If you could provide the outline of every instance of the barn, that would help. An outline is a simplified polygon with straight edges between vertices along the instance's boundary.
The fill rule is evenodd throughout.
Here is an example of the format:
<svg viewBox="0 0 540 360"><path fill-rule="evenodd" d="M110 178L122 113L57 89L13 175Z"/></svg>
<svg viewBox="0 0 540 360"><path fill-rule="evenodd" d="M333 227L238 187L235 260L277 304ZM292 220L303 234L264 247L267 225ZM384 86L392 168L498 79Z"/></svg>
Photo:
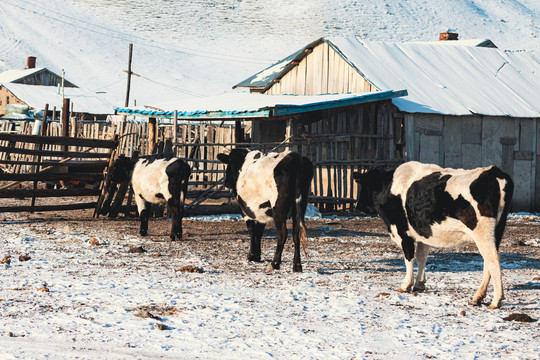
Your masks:
<svg viewBox="0 0 540 360"><path fill-rule="evenodd" d="M383 113L391 119L391 127L381 128L373 134L383 137L391 135L396 150L407 160L435 163L445 167L469 168L495 164L514 177L516 188L513 204L513 211L540 211L540 100L540 55L530 51L502 51L489 40L452 40L432 42L390 43L363 40L359 38L336 38L319 38L283 60L237 84L234 88L248 88L250 92L270 95L283 94L308 95L334 93L378 92L405 88L409 96L393 98L386 107L378 108L361 107L360 113L348 112L350 118L364 116L363 121L372 122ZM337 125L322 131L326 134L354 136L361 134L362 129L341 127ZM316 126L309 131L310 136L321 134ZM450 36L441 35L441 39L458 38ZM350 161L356 158L356 154L352 154Z"/></svg>

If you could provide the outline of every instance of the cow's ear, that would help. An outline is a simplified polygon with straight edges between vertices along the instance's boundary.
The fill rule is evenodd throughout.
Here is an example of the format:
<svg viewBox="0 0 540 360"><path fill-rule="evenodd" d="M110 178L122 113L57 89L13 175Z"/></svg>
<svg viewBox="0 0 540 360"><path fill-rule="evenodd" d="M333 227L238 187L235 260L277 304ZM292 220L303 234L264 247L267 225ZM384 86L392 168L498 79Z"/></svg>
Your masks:
<svg viewBox="0 0 540 360"><path fill-rule="evenodd" d="M360 172L353 172L352 176L354 180L358 182L360 179L362 175Z"/></svg>
<svg viewBox="0 0 540 360"><path fill-rule="evenodd" d="M222 153L221 153L217 155L218 160L226 164L229 164L230 162L230 156Z"/></svg>

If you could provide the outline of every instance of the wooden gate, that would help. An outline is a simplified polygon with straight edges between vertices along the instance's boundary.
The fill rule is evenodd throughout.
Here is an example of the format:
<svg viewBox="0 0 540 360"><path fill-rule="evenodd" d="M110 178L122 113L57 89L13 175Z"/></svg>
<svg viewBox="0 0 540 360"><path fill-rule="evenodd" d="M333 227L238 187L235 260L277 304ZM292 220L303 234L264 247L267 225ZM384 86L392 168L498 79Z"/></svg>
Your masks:
<svg viewBox="0 0 540 360"><path fill-rule="evenodd" d="M0 133L0 198L27 199L31 202L25 205L0 206L0 212L53 211L95 208L98 203L78 200L73 197L88 196L96 196L100 194L99 188L104 178L103 172L113 157L118 144L118 140L104 140L28 135ZM60 204L37 205L36 198L60 198L68 197L72 199Z"/></svg>

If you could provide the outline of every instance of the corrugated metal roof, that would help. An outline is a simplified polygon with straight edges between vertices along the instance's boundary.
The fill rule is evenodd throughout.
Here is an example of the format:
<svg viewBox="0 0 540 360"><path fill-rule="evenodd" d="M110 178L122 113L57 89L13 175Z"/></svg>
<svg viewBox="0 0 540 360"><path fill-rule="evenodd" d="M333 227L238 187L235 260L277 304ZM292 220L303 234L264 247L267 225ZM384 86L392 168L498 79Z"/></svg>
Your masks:
<svg viewBox="0 0 540 360"><path fill-rule="evenodd" d="M56 107L61 109L63 102L62 97L59 93L58 88L54 86L49 86L29 85L13 83L3 84L8 89L16 96L33 108L42 110L45 104L49 104L49 108ZM109 102L106 97L106 94L98 95L81 88L70 88L64 88L64 96L69 99L73 105L73 111L95 114L113 114L115 105Z"/></svg>
<svg viewBox="0 0 540 360"><path fill-rule="evenodd" d="M120 108L114 109L119 113L168 118L173 116L176 109L178 118L183 119L230 119L241 118L246 119L265 118L302 113L338 107L391 99L408 94L404 89L400 91L388 91L373 93L339 94L316 95L310 96L280 95L271 95L240 93L232 93L218 96L185 100L181 102L165 105L165 110L159 110L141 107L129 108Z"/></svg>
<svg viewBox="0 0 540 360"><path fill-rule="evenodd" d="M507 52L494 48L463 46L441 46L436 43L389 43L373 41L365 41L358 38L330 38L326 41L333 47L369 81L381 90L403 88L408 90L409 96L403 99L396 99L392 102L404 112L437 113L452 115L462 115L477 114L495 116L528 117L540 117L540 60L531 52Z"/></svg>
<svg viewBox="0 0 540 360"><path fill-rule="evenodd" d="M428 42L392 43L372 41L365 41L355 37L350 38L332 37L317 40L294 54L258 74L269 74L264 77L265 81L257 82L257 87L269 88L273 81L284 76L291 67L292 61L298 61L305 55L304 50L325 41L378 90L407 89L409 94L407 98L397 98L392 101L401 111L413 113L437 113L451 115L468 115L472 114L534 118L540 116L540 56L531 51L509 52L494 48L482 47L487 40L467 40ZM246 80L236 86L251 87Z"/></svg>

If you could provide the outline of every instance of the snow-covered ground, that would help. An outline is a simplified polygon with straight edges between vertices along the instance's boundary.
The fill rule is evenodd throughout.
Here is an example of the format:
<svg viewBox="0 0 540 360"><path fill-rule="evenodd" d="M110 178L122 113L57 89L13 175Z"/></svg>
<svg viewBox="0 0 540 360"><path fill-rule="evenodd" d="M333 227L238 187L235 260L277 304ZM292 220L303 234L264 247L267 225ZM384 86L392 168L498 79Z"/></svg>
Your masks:
<svg viewBox="0 0 540 360"><path fill-rule="evenodd" d="M481 280L482 259L475 250L434 252L428 261L428 291L416 295L397 293L404 267L400 252L392 246L382 224L375 226L366 219L329 218L308 221L310 239L309 256L303 258L304 273L291 273L291 248L286 249L281 271L270 271L268 261L273 253L275 232L267 234L263 246L263 264L249 264L246 260L248 236L242 221L194 218L184 221L185 242L166 243L169 220L151 221L149 238L136 236L137 220L92 220L88 217L74 218L69 215L35 215L0 214L2 228L0 258L11 255L11 264L0 264L0 359L7 359L196 359L538 359L540 353L539 324L503 320L512 313L526 314L534 319L540 319L539 261L538 256L540 217L533 215L513 215L510 222L516 230L525 222L534 226L533 234L506 237L501 254L506 297L500 310L488 310L486 306L472 307L467 304ZM179 271L189 266L203 269L203 273ZM145 253L129 253L138 246L146 249ZM520 253L511 245L521 242ZM493 295L490 287L487 301Z"/></svg>
<svg viewBox="0 0 540 360"><path fill-rule="evenodd" d="M231 90L232 86L322 36L357 36L371 40L394 41L436 41L440 31L450 28L458 32L461 39L489 38L502 49L540 49L540 0L455 0L446 2L425 0L308 0L299 1L277 0L177 0L165 1L143 0L120 1L100 0L2 0L0 4L0 71L24 67L27 55L37 56L37 67L44 66L59 74L65 69L67 79L92 92L106 92L113 103L124 106L127 67L129 42L134 44L133 69L141 77L133 77L130 104L147 105L171 102L186 97L220 94Z"/></svg>

